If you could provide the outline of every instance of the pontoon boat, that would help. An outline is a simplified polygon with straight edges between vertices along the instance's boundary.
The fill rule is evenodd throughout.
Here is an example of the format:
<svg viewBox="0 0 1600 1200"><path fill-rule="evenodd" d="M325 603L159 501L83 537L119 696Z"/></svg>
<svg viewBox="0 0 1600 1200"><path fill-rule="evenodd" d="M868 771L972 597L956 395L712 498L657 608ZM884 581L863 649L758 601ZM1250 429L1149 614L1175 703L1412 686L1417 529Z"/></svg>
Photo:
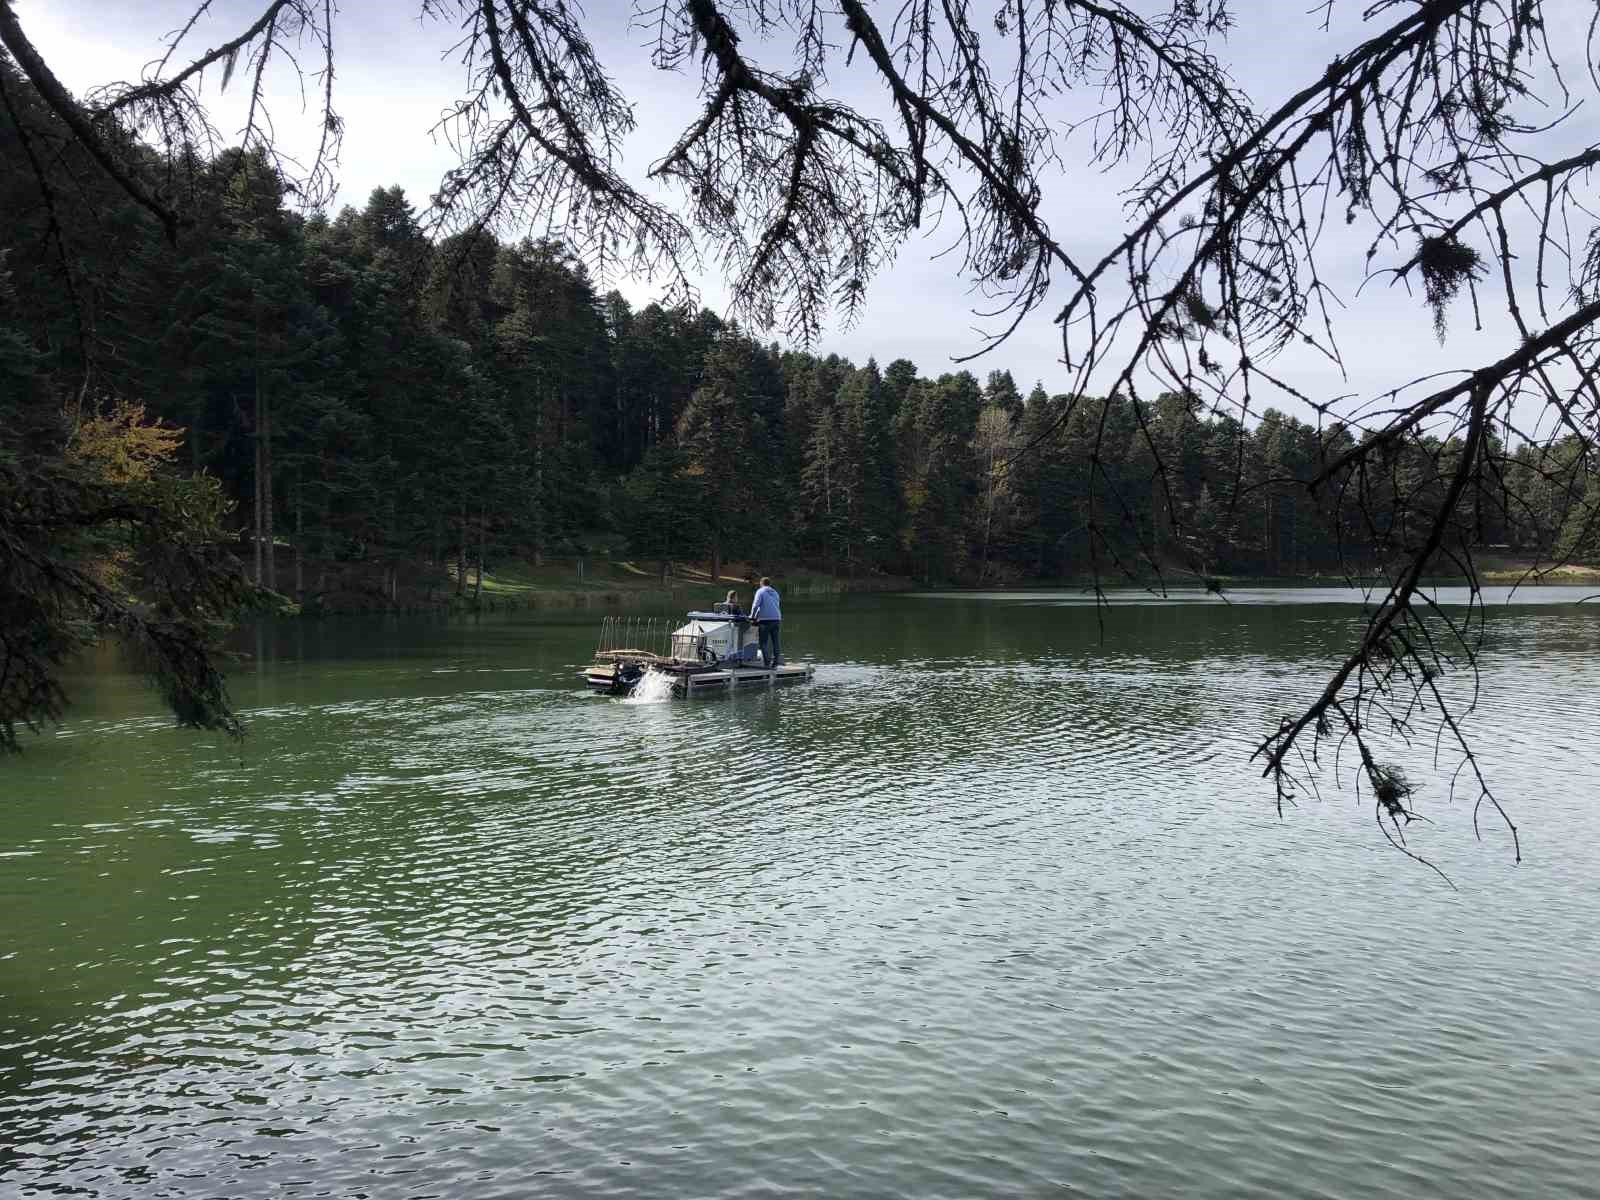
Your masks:
<svg viewBox="0 0 1600 1200"><path fill-rule="evenodd" d="M810 664L791 665L781 660L770 669L761 664L756 631L747 617L719 603L712 612L688 612L686 624L674 629L655 618L609 617L603 621L594 663L583 672L586 683L595 692L611 695L628 695L650 671L669 677L672 695L679 697L744 688L811 681L814 671Z"/></svg>

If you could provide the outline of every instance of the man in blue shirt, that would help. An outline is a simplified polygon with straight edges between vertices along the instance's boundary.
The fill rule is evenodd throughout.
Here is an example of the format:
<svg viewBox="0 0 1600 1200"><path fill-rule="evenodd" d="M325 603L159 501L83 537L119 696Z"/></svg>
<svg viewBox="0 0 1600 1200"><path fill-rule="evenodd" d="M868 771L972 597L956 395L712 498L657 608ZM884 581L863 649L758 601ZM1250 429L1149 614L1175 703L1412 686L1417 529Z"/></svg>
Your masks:
<svg viewBox="0 0 1600 1200"><path fill-rule="evenodd" d="M762 577L752 602L750 620L757 625L759 644L764 668L769 670L781 663L779 631L781 616L778 592L772 587L769 577Z"/></svg>

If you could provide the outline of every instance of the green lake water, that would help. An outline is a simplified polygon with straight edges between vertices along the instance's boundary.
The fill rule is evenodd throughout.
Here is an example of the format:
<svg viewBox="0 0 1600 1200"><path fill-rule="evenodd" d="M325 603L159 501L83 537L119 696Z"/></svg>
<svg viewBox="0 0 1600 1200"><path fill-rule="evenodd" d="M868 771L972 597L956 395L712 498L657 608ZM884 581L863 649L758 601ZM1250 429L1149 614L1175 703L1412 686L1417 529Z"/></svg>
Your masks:
<svg viewBox="0 0 1600 1200"><path fill-rule="evenodd" d="M1405 761L1419 785L1413 843L1449 873L1458 891L1389 848L1367 803L1328 777L1280 820L1248 754L1279 717L1315 693L1362 617L1351 593L1240 591L1233 601L1120 599L1104 621L1076 595L919 595L786 607L785 653L817 664L813 686L644 706L586 695L578 679L599 618L294 623L246 634L231 686L251 731L243 744L174 730L148 691L110 665L76 680L73 716L0 771L0 1196L199 1197L1401 1197L1594 1196L1600 1182L1600 604L1575 605L1588 589L1541 588L1490 609L1475 734L1484 764L1523 833L1523 864L1493 821L1473 840L1470 797L1454 799L1425 739Z"/></svg>

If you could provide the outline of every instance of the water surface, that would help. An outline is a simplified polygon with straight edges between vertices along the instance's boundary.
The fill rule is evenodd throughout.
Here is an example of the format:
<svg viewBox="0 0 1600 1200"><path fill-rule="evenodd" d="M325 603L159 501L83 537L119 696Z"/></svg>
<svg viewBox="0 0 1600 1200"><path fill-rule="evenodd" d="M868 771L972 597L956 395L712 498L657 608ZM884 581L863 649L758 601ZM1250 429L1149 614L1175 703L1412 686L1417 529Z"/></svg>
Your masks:
<svg viewBox="0 0 1600 1200"><path fill-rule="evenodd" d="M5 819L0 851L0 1193L159 1197L830 1196L1580 1196L1600 1177L1600 989L1597 985L1600 612L1571 603L1588 591L1542 588L1490 609L1478 748L1524 834L1522 866L1495 825L1473 841L1470 814L1421 744L1409 760L1429 823L1411 835L1459 889L1397 856L1374 830L1369 805L1328 786L1279 820L1248 752L1318 677L1362 617L1349 595L1263 592L1177 604L1126 598L1104 617L1066 593L874 598L789 612L784 647L819 664L814 686L704 701L635 706L583 694L575 673L594 641L587 622L539 620L292 624L250 636L233 687L251 728L243 745L172 730L149 694L110 666L80 681L74 719L0 770Z"/></svg>

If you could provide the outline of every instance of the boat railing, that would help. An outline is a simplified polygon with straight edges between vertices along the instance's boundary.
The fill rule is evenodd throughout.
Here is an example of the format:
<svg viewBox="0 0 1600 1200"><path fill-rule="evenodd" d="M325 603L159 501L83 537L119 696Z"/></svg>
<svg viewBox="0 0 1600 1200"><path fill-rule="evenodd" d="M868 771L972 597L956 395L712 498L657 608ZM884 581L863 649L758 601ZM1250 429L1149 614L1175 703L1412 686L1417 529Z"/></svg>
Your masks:
<svg viewBox="0 0 1600 1200"><path fill-rule="evenodd" d="M670 652L672 624L665 618L628 615L610 615L602 618L595 654L597 659L612 657L667 658Z"/></svg>

